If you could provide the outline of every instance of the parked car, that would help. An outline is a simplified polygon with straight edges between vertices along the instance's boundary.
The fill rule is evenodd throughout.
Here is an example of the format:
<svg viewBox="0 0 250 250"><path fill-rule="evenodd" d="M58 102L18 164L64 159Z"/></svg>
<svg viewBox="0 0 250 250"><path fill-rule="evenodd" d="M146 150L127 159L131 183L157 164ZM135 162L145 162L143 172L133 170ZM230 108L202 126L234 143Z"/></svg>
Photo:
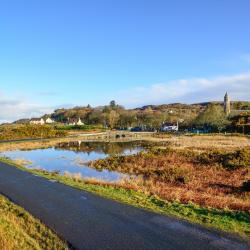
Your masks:
<svg viewBox="0 0 250 250"><path fill-rule="evenodd" d="M178 122L177 124L169 123L164 123L162 126L161 131L164 132L177 132L179 128L178 127Z"/></svg>
<svg viewBox="0 0 250 250"><path fill-rule="evenodd" d="M130 131L133 132L142 132L143 131L141 127L134 127L133 129L132 127Z"/></svg>

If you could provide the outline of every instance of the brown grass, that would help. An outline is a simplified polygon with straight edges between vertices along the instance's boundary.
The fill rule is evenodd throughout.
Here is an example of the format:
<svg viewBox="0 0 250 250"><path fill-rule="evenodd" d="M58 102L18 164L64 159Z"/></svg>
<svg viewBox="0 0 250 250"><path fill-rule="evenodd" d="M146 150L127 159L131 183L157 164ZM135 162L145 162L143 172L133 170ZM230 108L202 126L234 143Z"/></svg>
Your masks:
<svg viewBox="0 0 250 250"><path fill-rule="evenodd" d="M191 136L187 136L183 135L179 136L172 135L168 135L160 138L154 137L137 137L136 140L143 140L153 142L163 142L166 144L170 145L175 148L188 148L200 150L207 149L221 148L230 149L235 149L248 147L250 148L250 136L235 136L215 135L211 136L207 135ZM13 150L23 150L32 149L45 148L52 147L56 145L60 142L69 142L79 140L87 140L83 133L79 134L80 133L74 133L75 137L61 138L55 139L51 139L40 141L30 141L2 143L0 145L0 152L8 151Z"/></svg>
<svg viewBox="0 0 250 250"><path fill-rule="evenodd" d="M83 140L86 138L79 136L77 137L59 138L45 140L31 141L10 142L0 143L0 152L18 150L39 149L43 148L47 148L55 146L59 143L64 142L69 142L79 140Z"/></svg>
<svg viewBox="0 0 250 250"><path fill-rule="evenodd" d="M216 134L212 135L196 135L190 136L192 135L171 136L167 135L166 137L158 135L157 137L152 137L150 140L157 142L162 141L166 141L170 143L172 145L177 148L189 148L204 149L225 148L229 148L233 149L239 148L250 147L250 136L246 136L242 135L243 136L233 135L225 135Z"/></svg>
<svg viewBox="0 0 250 250"><path fill-rule="evenodd" d="M217 162L213 162L208 164L201 162L201 158L197 152L189 150L163 150L157 151L145 153L140 153L134 156L122 156L109 158L92 162L90 166L100 169L104 168L134 175L142 177L123 182L123 185L127 185L136 189L146 192L158 195L160 197L169 201L179 201L183 203L193 202L202 206L220 208L227 208L235 210L250 211L250 199L249 192L242 189L242 184L249 180L250 166L248 164L250 160L246 160L242 166L228 168L221 163ZM226 152L221 152L222 156L225 154L227 156Z"/></svg>

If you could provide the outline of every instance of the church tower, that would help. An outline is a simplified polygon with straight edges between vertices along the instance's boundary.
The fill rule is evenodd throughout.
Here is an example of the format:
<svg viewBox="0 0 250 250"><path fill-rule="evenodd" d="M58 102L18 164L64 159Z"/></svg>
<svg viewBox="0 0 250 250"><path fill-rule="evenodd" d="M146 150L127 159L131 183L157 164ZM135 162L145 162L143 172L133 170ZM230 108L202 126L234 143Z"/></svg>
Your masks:
<svg viewBox="0 0 250 250"><path fill-rule="evenodd" d="M227 91L224 97L224 111L227 116L230 114L231 110L230 99L228 94Z"/></svg>

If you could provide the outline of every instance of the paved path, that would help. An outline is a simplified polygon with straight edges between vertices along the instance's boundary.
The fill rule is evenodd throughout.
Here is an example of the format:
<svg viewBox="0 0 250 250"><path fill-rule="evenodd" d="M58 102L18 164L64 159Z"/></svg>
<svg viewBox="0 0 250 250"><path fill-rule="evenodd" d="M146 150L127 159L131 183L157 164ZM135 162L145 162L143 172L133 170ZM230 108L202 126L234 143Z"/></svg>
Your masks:
<svg viewBox="0 0 250 250"><path fill-rule="evenodd" d="M110 200L102 198L92 194L41 178L3 163L0 163L0 193L8 197L17 204L23 207L32 214L58 233L62 237L72 244L73 248L80 249L158 249L242 249L250 249L249 245L235 237L230 236L174 219L156 214L129 206Z"/></svg>

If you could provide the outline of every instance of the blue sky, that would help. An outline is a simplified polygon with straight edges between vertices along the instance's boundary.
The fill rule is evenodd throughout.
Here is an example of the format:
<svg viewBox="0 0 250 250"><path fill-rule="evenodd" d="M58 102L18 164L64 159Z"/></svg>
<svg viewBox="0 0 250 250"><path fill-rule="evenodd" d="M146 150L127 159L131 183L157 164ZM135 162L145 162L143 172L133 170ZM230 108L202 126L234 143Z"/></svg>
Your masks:
<svg viewBox="0 0 250 250"><path fill-rule="evenodd" d="M190 103L213 100L223 97L224 92L228 90L234 99L250 100L250 14L250 0L212 0L208 1L190 0L177 0L173 1L161 0L128 0L124 1L98 0L67 0L17 1L9 0L0 2L0 102L5 111L0 111L0 120L5 121L27 116L35 116L61 106L88 105L103 105L114 99L127 107L133 107L151 103L185 102Z"/></svg>

